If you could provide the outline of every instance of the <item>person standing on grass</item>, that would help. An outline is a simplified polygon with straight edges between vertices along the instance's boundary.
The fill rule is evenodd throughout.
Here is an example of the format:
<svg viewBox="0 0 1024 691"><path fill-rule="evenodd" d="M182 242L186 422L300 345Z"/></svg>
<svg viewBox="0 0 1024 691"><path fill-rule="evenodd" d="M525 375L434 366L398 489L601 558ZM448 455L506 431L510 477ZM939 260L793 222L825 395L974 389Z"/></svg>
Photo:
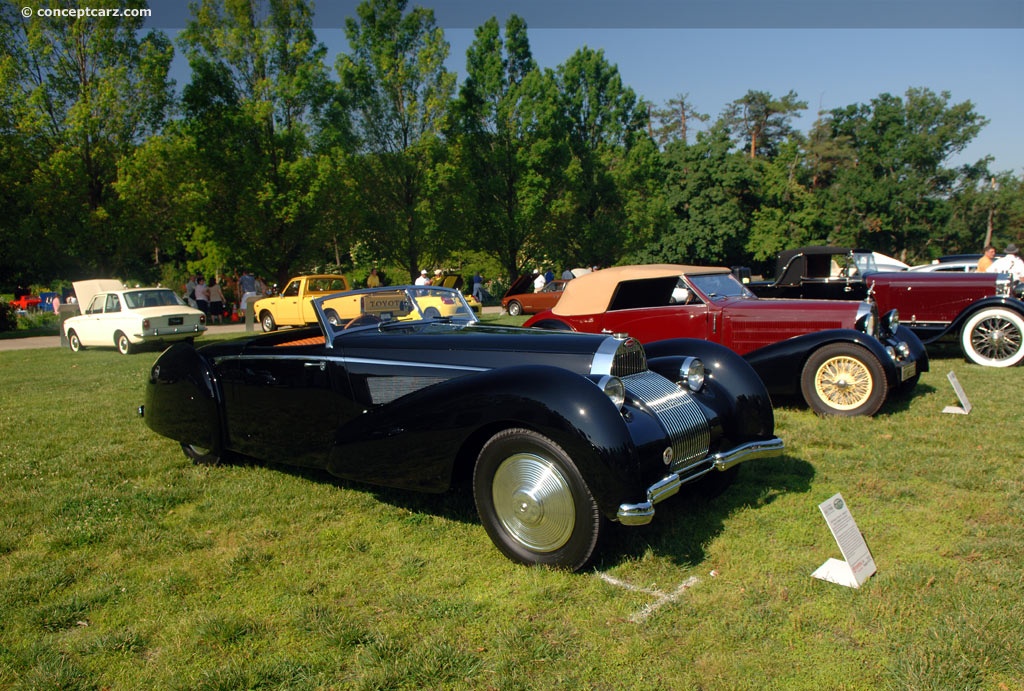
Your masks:
<svg viewBox="0 0 1024 691"><path fill-rule="evenodd" d="M212 323L215 319L218 324L222 323L225 299L224 294L215 276L209 286L209 316Z"/></svg>
<svg viewBox="0 0 1024 691"><path fill-rule="evenodd" d="M209 287L206 283L204 277L198 276L196 279L196 285L194 291L197 308L205 314L209 315L210 292Z"/></svg>

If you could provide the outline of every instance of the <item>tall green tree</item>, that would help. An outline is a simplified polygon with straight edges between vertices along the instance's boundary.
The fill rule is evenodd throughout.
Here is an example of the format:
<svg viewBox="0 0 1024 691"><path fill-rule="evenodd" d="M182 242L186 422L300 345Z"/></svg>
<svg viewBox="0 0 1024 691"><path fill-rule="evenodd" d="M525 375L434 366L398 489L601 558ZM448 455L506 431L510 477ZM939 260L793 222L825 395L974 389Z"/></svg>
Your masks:
<svg viewBox="0 0 1024 691"><path fill-rule="evenodd" d="M720 119L706 132L700 132L694 144L686 145L677 141L666 148L665 198L671 212L671 219L666 231L644 256L644 261L702 264L726 264L747 263L747 248L754 210L758 208L758 161L734 149L727 124Z"/></svg>
<svg viewBox="0 0 1024 691"><path fill-rule="evenodd" d="M884 93L867 104L857 104L833 110L820 120L815 129L824 128L824 135L818 131L812 136L846 142L857 154L834 170L832 183L817 193L831 228L829 240L837 244L865 247L912 260L927 258L932 254L930 249L949 220L951 196L966 188L975 186L985 170L984 162L955 168L947 166L950 157L963 151L987 122L969 101L953 104L949 92L936 93L925 88L911 88L903 98Z"/></svg>
<svg viewBox="0 0 1024 691"><path fill-rule="evenodd" d="M666 102L663 108L651 108L649 114L649 134L662 148L671 142L680 141L685 144L690 141L691 126L694 121L701 122L708 122L709 115L696 111L689 99L689 94L679 94Z"/></svg>
<svg viewBox="0 0 1024 691"><path fill-rule="evenodd" d="M0 96L4 101L4 144L6 152L17 150L32 162L30 176L24 161L12 173L20 178L21 199L15 203L24 213L3 223L18 223L18 233L31 235L34 256L22 267L44 280L54 276L123 275L139 270L132 231L123 221L119 199L113 187L119 161L130 154L136 145L163 126L174 100L167 72L174 53L169 40L160 32L142 33L142 17L78 17L57 21L34 12L26 20L13 4L5 2L0 10L0 22L5 51L0 74ZM143 9L144 1L98 2L104 8ZM27 8L36 9L43 4L29 1Z"/></svg>
<svg viewBox="0 0 1024 691"><path fill-rule="evenodd" d="M800 100L795 92L791 91L781 98L777 98L765 91L750 90L744 96L728 105L723 116L732 134L744 144L752 159L760 155L770 157L775 154L779 145L794 133L792 119L807 108L807 103Z"/></svg>
<svg viewBox="0 0 1024 691"><path fill-rule="evenodd" d="M576 51L557 71L561 108L566 120L567 136L572 159L566 171L567 189L565 200L572 212L569 222L558 227L558 257L565 264L576 265L580 262L608 265L622 255L628 243L627 220L625 210L628 202L615 172L621 170L639 138L646 138L647 113L633 91L623 83L617 67L608 62L603 52L584 47Z"/></svg>
<svg viewBox="0 0 1024 691"><path fill-rule="evenodd" d="M183 92L187 131L194 140L196 174L206 184L208 202L201 216L192 223L190 268L211 273L220 269L250 268L282 282L295 270L327 262L331 237L321 223L321 192L327 187L319 176L325 172L314 146L324 115L339 97L324 65L326 49L313 32L311 5L304 0L205 0L192 6L192 17L179 38L192 70L192 79Z"/></svg>
<svg viewBox="0 0 1024 691"><path fill-rule="evenodd" d="M436 169L443 161L443 135L455 88L455 76L443 66L450 51L442 30L436 26L432 9L416 8L406 13L406 0L366 0L357 7L357 17L346 20L346 31L351 51L338 57L336 68L342 83L352 96L360 155L354 162L353 176L363 235L375 245L381 259L405 268L412 278L426 262L442 259L453 242L440 218L447 203L439 197L446 192L445 173Z"/></svg>
<svg viewBox="0 0 1024 691"><path fill-rule="evenodd" d="M496 18L491 18L475 31L475 40L467 51L467 76L460 93L457 110L458 150L465 178L466 202L464 206L468 245L485 251L500 263L508 281L547 258L546 231L552 226L556 212L554 202L562 190L562 171L570 157L557 107L557 87L551 74L540 72L530 52L525 21L514 15L506 21L504 37Z"/></svg>

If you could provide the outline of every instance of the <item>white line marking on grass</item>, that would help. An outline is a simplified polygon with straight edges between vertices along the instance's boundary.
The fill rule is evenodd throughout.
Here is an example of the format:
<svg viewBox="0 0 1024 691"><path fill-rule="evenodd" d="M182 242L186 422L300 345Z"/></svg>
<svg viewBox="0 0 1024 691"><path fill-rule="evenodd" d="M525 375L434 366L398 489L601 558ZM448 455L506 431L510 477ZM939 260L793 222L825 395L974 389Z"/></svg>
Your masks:
<svg viewBox="0 0 1024 691"><path fill-rule="evenodd" d="M691 577L679 585L671 594L655 589L641 587L615 578L605 573L600 573L601 579L610 584L630 591L643 593L655 597L655 601L645 606L629 618L630 622L638 623L643 621L656 611L665 605L676 601L690 588L699 582L698 577Z"/></svg>

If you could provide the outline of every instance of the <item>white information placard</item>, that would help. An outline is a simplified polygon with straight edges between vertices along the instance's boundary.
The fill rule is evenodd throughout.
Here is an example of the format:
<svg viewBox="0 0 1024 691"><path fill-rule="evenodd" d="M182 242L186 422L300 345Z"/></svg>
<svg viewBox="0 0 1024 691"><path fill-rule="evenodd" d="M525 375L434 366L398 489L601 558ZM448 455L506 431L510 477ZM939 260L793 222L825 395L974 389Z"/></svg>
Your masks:
<svg viewBox="0 0 1024 691"><path fill-rule="evenodd" d="M869 549L850 512L840 493L818 505L846 561L831 558L811 575L817 578L849 587L857 588L876 572L876 567Z"/></svg>
<svg viewBox="0 0 1024 691"><path fill-rule="evenodd" d="M972 408L972 406L963 388L953 370L946 375L962 406L947 406L943 409L942 413L959 414L969 414Z"/></svg>

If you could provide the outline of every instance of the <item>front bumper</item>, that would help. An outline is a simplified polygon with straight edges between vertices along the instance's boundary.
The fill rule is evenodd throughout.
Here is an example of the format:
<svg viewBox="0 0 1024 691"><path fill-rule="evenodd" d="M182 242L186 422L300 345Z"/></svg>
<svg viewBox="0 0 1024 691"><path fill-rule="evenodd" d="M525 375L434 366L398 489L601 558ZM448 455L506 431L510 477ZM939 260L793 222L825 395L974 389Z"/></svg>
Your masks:
<svg viewBox="0 0 1024 691"><path fill-rule="evenodd" d="M654 505L676 494L683 485L698 479L712 471L724 471L742 462L778 456L784 450L784 442L775 436L773 439L746 443L729 450L708 456L703 462L687 468L686 474L671 473L649 487L647 491L646 501L634 504L621 504L617 512L617 519L624 525L636 526L651 523L655 512Z"/></svg>

